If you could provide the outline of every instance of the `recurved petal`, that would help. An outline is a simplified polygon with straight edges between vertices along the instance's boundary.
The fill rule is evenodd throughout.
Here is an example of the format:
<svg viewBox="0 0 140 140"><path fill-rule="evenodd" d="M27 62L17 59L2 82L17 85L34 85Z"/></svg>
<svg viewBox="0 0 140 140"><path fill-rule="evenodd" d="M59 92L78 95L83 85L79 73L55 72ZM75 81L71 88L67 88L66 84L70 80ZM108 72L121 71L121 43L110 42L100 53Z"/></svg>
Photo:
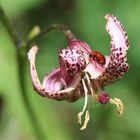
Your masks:
<svg viewBox="0 0 140 140"><path fill-rule="evenodd" d="M37 46L33 46L29 51L28 53L28 57L30 64L30 71L33 85L36 91L42 96L46 96L45 89L40 82L36 69L35 62L36 55L38 51L38 47Z"/></svg>
<svg viewBox="0 0 140 140"><path fill-rule="evenodd" d="M103 86L113 82L121 78L128 70L129 66L127 62L127 56L126 56L128 48L129 48L129 43L127 35L124 29L124 28L120 22L115 16L108 14L104 17L107 19L107 23L106 28L108 32L111 37L111 52L109 61L108 65L107 65L105 70L96 80Z"/></svg>
<svg viewBox="0 0 140 140"><path fill-rule="evenodd" d="M63 85L63 77L62 79L60 72L61 74L60 68L59 68L55 70L50 73L46 76L45 77L43 81L43 85L45 88L45 92L46 90L48 94L49 92L49 97L57 100L67 100L72 102L77 100L83 96L84 96L83 88L81 84L81 77L78 75L74 76L74 77L70 83L66 86Z"/></svg>
<svg viewBox="0 0 140 140"><path fill-rule="evenodd" d="M121 53L120 56L122 57L126 56L127 51L129 47L129 43L127 34L123 26L117 18L118 17L116 17L112 15L108 14L104 17L107 19L106 29L110 35L111 37L111 53L113 54L117 54Z"/></svg>
<svg viewBox="0 0 140 140"><path fill-rule="evenodd" d="M38 75L36 69L35 63L36 55L38 51L38 47L35 45L29 50L28 54L28 58L30 63L30 69L31 77L34 88L38 94L42 95L40 96L45 96L49 98L51 98L57 100L62 100L75 101L79 99L80 97L84 96L83 87L82 89L81 81L81 77L78 75L75 76L71 82L66 86L68 87L62 87L64 86L62 80L63 80L60 68L57 69L53 71L46 76L45 77L43 81L43 83L42 85L38 77Z"/></svg>

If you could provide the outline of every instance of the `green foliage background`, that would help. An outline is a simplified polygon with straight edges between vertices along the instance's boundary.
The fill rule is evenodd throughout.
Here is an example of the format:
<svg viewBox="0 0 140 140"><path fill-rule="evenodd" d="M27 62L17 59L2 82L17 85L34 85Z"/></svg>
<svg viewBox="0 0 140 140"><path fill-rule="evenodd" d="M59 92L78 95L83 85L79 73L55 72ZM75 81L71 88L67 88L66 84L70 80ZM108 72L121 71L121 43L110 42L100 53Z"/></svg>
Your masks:
<svg viewBox="0 0 140 140"><path fill-rule="evenodd" d="M21 93L21 90L19 85L16 55L15 47L3 25L0 22L0 140L36 140L35 129L39 129L41 133L40 140L99 140L140 140L140 94L139 90L140 80L140 38L139 40L140 32L140 0L118 0L114 1L110 0L34 0L1 0L1 5L10 19L13 25L22 38L25 39L34 25L38 25L42 28L54 23L60 23L69 27L77 36L80 39L87 42L94 50L98 50L105 54L109 54L110 48L109 46L110 38L105 29L106 22L104 16L108 13L116 15L124 26L128 34L131 46L128 52L128 61L130 65L130 70L123 78L123 79L108 87L106 89L112 97L117 97L121 98L125 105L125 111L123 117L117 117L114 106L108 105L104 106L96 104L96 107L90 109L91 119L88 128L84 131L81 132L77 123L77 114L82 108L84 100L82 99L74 103L69 103L64 101L60 102L38 96L33 89L29 73L29 63L27 59L24 67L26 70L25 74L28 97L31 106L35 117L38 123L40 128L35 128L26 109ZM50 72L53 68L58 66L58 57L57 53L59 48L63 48L67 46L66 40L62 33L55 32L53 31L36 42L41 47L37 59L37 67L41 80L46 73Z"/></svg>

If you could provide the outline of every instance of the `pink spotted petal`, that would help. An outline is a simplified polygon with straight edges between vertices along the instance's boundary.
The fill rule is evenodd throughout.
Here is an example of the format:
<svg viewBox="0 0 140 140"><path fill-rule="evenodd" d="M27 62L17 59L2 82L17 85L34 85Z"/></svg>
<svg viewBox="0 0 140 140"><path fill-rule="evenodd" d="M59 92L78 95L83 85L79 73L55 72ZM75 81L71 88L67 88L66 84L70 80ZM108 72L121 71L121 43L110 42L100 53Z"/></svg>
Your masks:
<svg viewBox="0 0 140 140"><path fill-rule="evenodd" d="M91 79L95 79L96 78L100 75L105 71L105 67L100 66L97 62L94 61L89 63L89 53L93 52L92 51L89 45L86 43L82 41L76 39L72 39L71 41L70 39L69 48L74 49L76 48L82 51L87 64L84 70L82 71L87 72L90 74L91 78ZM108 64L108 60L107 58L107 62Z"/></svg>
<svg viewBox="0 0 140 140"><path fill-rule="evenodd" d="M91 79L95 79L105 71L105 68L100 66L98 63L94 62L90 63L89 63L84 71L84 72L88 72L90 75Z"/></svg>
<svg viewBox="0 0 140 140"><path fill-rule="evenodd" d="M98 63L93 61L88 64L84 71L84 72L88 72L90 74L90 78L92 79L96 79L105 72L105 70L109 63L110 58L108 57L110 56L105 56L106 62L107 63L103 66L99 65Z"/></svg>
<svg viewBox="0 0 140 140"><path fill-rule="evenodd" d="M62 74L62 83L63 81L64 85L67 85L68 81L71 81L76 74L80 74L82 72L86 72L90 73L91 77L91 78L95 79L97 77L102 73L104 72L105 68L105 67L100 66L97 62L93 62L95 61L89 63L89 53L92 52L92 51L87 43L84 42L76 39L73 39L69 40L69 45L66 49L60 50L59 55L60 67Z"/></svg>
<svg viewBox="0 0 140 140"><path fill-rule="evenodd" d="M30 69L31 77L34 88L37 92L38 93L42 96L47 96L45 97L51 98L57 100L62 100L75 101L79 99L80 97L84 96L83 87L81 85L80 80L81 82L81 77L78 75L74 76L70 83L65 86L64 85L63 81L62 72L60 68L57 69L53 71L44 78L43 83L42 85L38 77L38 75L36 69L35 63L36 55L38 51L38 47L36 46L34 46L29 50L28 57L30 64Z"/></svg>
<svg viewBox="0 0 140 140"><path fill-rule="evenodd" d="M81 41L77 39L71 39L69 42L69 48L72 49L76 48L81 50L82 51L86 54L87 54L92 51L89 45L85 42Z"/></svg>
<svg viewBox="0 0 140 140"><path fill-rule="evenodd" d="M106 31L107 30L111 37L111 50L112 54L118 54L123 53L119 56L121 57L125 57L128 49L129 48L129 44L128 37L125 30L123 26L120 22L115 16L108 14L104 17L107 19Z"/></svg>
<svg viewBox="0 0 140 140"><path fill-rule="evenodd" d="M38 47L36 46L35 46L31 48L28 54L28 58L30 63L30 71L33 85L34 85L36 91L43 96L46 96L45 90L45 86L44 88L43 86L40 82L36 69L35 62L35 58L38 51Z"/></svg>
<svg viewBox="0 0 140 140"><path fill-rule="evenodd" d="M124 29L124 28L120 22L115 16L107 14L105 17L107 19L107 23L106 28L108 32L111 37L111 52L108 65L106 65L106 69L105 69L104 73L101 74L96 80L103 86L113 82L121 78L128 70L129 64L128 66L127 60L127 56L126 58L127 51L129 47L129 43L127 35Z"/></svg>

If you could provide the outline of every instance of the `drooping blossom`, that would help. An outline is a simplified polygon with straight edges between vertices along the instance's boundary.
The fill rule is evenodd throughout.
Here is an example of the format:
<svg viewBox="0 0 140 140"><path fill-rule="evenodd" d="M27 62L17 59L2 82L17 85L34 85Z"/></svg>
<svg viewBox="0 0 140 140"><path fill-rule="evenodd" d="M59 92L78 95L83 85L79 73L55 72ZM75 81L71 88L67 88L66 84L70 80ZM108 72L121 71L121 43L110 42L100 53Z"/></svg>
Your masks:
<svg viewBox="0 0 140 140"><path fill-rule="evenodd" d="M111 51L110 55L106 56L102 55L97 50L92 60L91 57L93 56L93 52L88 44L75 38L70 39L67 49L60 49L58 55L59 53L59 64L61 65L46 76L44 78L43 82L41 83L38 77L35 64L36 55L38 51L38 47L35 45L31 48L28 54L28 58L30 62L30 68L31 76L34 88L40 95L53 99L58 100L66 100L72 102L77 100L82 97L85 97L85 103L82 111L78 113L78 121L81 125L81 118L83 114L87 107L88 94L92 96L93 99L102 104L106 104L109 102L116 105L118 114L122 115L124 107L122 101L117 98L112 99L108 93L104 89L105 86L110 84L121 78L128 70L129 66L127 62L127 58L126 56L129 45L128 38L124 29L122 25L116 17L112 15L108 14L104 17L107 19L106 29L109 34L111 38ZM87 109L85 117L85 121L81 129L81 130L85 129L89 120L89 113ZM100 61L101 58L104 61Z"/></svg>

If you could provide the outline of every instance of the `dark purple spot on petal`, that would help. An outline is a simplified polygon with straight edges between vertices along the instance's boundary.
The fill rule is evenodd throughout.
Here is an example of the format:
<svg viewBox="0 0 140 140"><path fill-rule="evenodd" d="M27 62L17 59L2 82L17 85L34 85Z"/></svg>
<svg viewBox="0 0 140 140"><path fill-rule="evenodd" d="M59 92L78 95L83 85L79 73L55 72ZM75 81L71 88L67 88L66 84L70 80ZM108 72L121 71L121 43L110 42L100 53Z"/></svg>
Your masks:
<svg viewBox="0 0 140 140"><path fill-rule="evenodd" d="M121 46L119 49L120 53L122 50Z"/></svg>

